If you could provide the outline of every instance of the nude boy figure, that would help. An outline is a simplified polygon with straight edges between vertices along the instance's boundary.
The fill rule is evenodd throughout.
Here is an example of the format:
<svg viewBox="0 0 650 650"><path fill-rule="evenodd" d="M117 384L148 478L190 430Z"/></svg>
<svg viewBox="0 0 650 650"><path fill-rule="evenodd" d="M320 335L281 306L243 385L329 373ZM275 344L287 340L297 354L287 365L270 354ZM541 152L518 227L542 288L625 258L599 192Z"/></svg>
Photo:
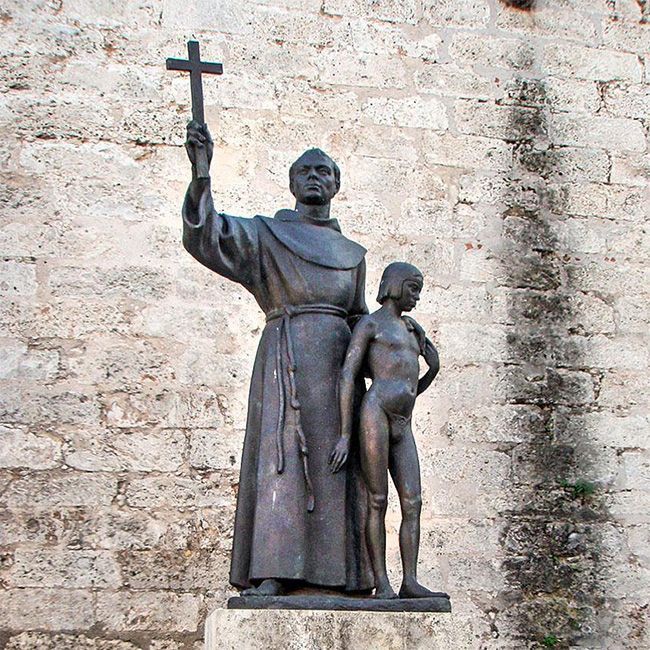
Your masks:
<svg viewBox="0 0 650 650"><path fill-rule="evenodd" d="M395 262L386 268L381 279L377 301L382 305L380 309L361 318L353 333L340 377L341 436L330 456L330 469L336 473L345 463L349 453L353 416L354 380L362 371L371 377L372 384L362 401L360 417L360 448L362 473L368 490L368 516L366 535L375 579L375 597L385 599L397 597L387 578L385 551L385 517L387 505L389 470L399 495L402 513L399 540L404 579L398 594L402 598L420 598L438 595L418 583L416 574L420 532L421 490L419 461L411 426L411 417L416 397L429 387L439 370L438 353L422 329L411 317L401 315L405 311L411 311L417 304L423 284L423 277L419 270L410 264ZM429 369L420 379L418 356L423 355Z"/></svg>

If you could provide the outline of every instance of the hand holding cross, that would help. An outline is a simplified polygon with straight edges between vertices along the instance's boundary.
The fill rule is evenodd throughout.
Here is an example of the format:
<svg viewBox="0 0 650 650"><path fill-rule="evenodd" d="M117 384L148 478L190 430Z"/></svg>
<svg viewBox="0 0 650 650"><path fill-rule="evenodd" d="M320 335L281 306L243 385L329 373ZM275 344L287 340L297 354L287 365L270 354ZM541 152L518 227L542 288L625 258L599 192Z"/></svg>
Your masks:
<svg viewBox="0 0 650 650"><path fill-rule="evenodd" d="M212 142L205 123L203 102L202 73L223 74L223 67L221 63L202 62L200 58L199 45L198 41L188 41L188 60L170 58L166 59L166 69L171 70L180 70L190 72L193 121L188 126L188 139L186 147L196 173L196 178L209 178L209 166L212 153Z"/></svg>

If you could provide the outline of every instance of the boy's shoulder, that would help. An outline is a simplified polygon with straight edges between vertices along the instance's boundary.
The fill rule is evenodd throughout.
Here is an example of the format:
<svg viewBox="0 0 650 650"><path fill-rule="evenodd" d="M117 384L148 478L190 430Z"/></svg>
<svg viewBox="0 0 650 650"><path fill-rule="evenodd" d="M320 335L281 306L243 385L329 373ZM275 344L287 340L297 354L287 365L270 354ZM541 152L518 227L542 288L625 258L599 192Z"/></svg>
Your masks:
<svg viewBox="0 0 650 650"><path fill-rule="evenodd" d="M421 354L424 354L424 351L426 343L426 335L424 330L420 324L411 317L406 315L402 315L401 317L405 323L408 330L414 333L418 341L420 349Z"/></svg>
<svg viewBox="0 0 650 650"><path fill-rule="evenodd" d="M413 331L420 332L424 333L424 329L415 319L410 316L403 314L401 317L405 323L409 331Z"/></svg>
<svg viewBox="0 0 650 650"><path fill-rule="evenodd" d="M364 331L374 330L378 322L376 315L377 312L372 312L374 313L367 314L361 317L357 322L354 329Z"/></svg>

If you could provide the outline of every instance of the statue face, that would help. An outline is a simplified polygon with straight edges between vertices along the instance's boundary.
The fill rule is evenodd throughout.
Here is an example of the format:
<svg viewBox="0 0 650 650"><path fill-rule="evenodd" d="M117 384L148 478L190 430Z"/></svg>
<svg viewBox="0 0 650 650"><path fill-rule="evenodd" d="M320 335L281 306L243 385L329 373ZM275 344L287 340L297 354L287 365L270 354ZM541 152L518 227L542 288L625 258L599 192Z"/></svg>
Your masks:
<svg viewBox="0 0 650 650"><path fill-rule="evenodd" d="M399 299L398 305L402 311L410 311L415 308L420 298L420 294L423 284L422 278L412 277L405 280L402 286L402 293Z"/></svg>
<svg viewBox="0 0 650 650"><path fill-rule="evenodd" d="M290 182L290 190L298 202L308 205L325 205L335 196L339 188L335 176L331 161L319 153L310 151L304 154L294 163L292 175Z"/></svg>

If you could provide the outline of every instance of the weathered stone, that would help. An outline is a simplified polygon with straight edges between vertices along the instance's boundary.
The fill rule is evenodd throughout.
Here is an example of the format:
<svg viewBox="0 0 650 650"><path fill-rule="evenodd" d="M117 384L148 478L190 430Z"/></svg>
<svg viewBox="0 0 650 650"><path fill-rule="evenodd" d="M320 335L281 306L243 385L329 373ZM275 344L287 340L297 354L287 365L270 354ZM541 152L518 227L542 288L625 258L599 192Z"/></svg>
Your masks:
<svg viewBox="0 0 650 650"><path fill-rule="evenodd" d="M117 588L122 584L119 566L112 553L104 551L50 551L46 557L39 551L18 551L15 555L14 562L8 580L13 587L59 587L83 589L88 588L96 589Z"/></svg>
<svg viewBox="0 0 650 650"><path fill-rule="evenodd" d="M0 262L0 294L7 296L34 295L37 289L36 272L35 264L28 262L20 262L8 260Z"/></svg>
<svg viewBox="0 0 650 650"><path fill-rule="evenodd" d="M232 505L234 500L234 479L226 476L203 477L199 480L188 477L179 477L167 475L137 479L133 479L127 488L126 495L127 502L130 506L140 508L158 508L211 507L227 505Z"/></svg>
<svg viewBox="0 0 650 650"><path fill-rule="evenodd" d="M535 58L533 49L529 43L516 39L506 39L486 38L484 34L470 33L459 33L454 36L449 47L449 53L453 60L463 63L476 64L498 68L528 69L533 66Z"/></svg>
<svg viewBox="0 0 650 650"><path fill-rule="evenodd" d="M627 80L634 82L641 81L641 68L637 57L633 55L566 44L554 44L547 46L544 50L544 59L545 69L558 76L569 78L575 76L582 79L588 79L596 81Z"/></svg>
<svg viewBox="0 0 650 650"><path fill-rule="evenodd" d="M249 610L215 610L206 622L206 648L210 650L221 648L232 650L241 646L243 642L250 642L251 650L272 647L285 643L288 634L295 639L298 646L306 648L316 648L324 644L331 648L362 647L378 647L394 650L409 648L424 648L439 649L447 647L470 647L472 636L467 621L454 615L398 614L385 614L366 612L353 613L277 611L253 612Z"/></svg>
<svg viewBox="0 0 650 650"><path fill-rule="evenodd" d="M468 100L460 100L455 103L455 119L458 130L462 133L506 140L517 140L529 138L542 133L544 129L539 113L536 109L525 107L515 107L501 106L490 103L479 102Z"/></svg>
<svg viewBox="0 0 650 650"><path fill-rule="evenodd" d="M6 646L7 650L25 650L38 648L38 650L139 650L139 646L129 641L97 638L78 634L54 634L50 635L36 632L26 632L21 634L10 637Z"/></svg>
<svg viewBox="0 0 650 650"><path fill-rule="evenodd" d="M398 23L416 23L417 3L413 0L390 0L378 6L371 0L325 0L322 9L326 14L348 16L371 18L377 20L381 20Z"/></svg>
<svg viewBox="0 0 650 650"><path fill-rule="evenodd" d="M492 98L500 94L492 81L469 70L450 63L436 64L430 63L416 73L415 80L418 90L423 93L431 93L442 96L485 99Z"/></svg>
<svg viewBox="0 0 650 650"><path fill-rule="evenodd" d="M490 7L487 0L426 0L423 4L423 11L425 18L433 25L448 26L461 26L465 28L486 26L490 18Z"/></svg>
<svg viewBox="0 0 650 650"><path fill-rule="evenodd" d="M618 82L606 84L603 90L603 101L605 109L608 113L618 117L645 119L650 111L650 88L646 85L631 85Z"/></svg>
<svg viewBox="0 0 650 650"><path fill-rule="evenodd" d="M14 480L4 492L1 499L7 506L19 508L33 506L48 507L71 506L93 506L110 504L117 493L117 479L109 475L97 474L85 474L77 472L58 473L53 475L45 472L30 474L25 474Z"/></svg>
<svg viewBox="0 0 650 650"><path fill-rule="evenodd" d="M127 632L166 629L171 632L195 631L199 623L199 612L201 605L201 597L187 593L175 593L160 591L140 591L137 598L132 598L128 592L116 592L104 591L97 596L97 619L99 623L119 632Z"/></svg>
<svg viewBox="0 0 650 650"><path fill-rule="evenodd" d="M66 464L76 469L86 471L173 471L179 469L182 464L187 441L184 432L168 429L157 432L125 431L112 429L107 431L86 430L67 436L63 456Z"/></svg>
<svg viewBox="0 0 650 650"><path fill-rule="evenodd" d="M11 630L39 629L44 630L87 630L95 624L95 618L93 604L93 595L90 591L74 589L12 589L5 592L6 596L0 600L0 618L3 622L3 628Z"/></svg>
<svg viewBox="0 0 650 650"><path fill-rule="evenodd" d="M46 436L40 436L30 433L23 428L0 425L0 467L7 468L49 469L57 467L60 463L61 447L60 441Z"/></svg>
<svg viewBox="0 0 650 650"><path fill-rule="evenodd" d="M397 126L408 126L414 128L425 128L437 131L443 131L447 129L448 125L445 106L438 100L433 98L422 98L418 96L402 99L370 99L364 105L363 110L370 120L378 124Z"/></svg>

